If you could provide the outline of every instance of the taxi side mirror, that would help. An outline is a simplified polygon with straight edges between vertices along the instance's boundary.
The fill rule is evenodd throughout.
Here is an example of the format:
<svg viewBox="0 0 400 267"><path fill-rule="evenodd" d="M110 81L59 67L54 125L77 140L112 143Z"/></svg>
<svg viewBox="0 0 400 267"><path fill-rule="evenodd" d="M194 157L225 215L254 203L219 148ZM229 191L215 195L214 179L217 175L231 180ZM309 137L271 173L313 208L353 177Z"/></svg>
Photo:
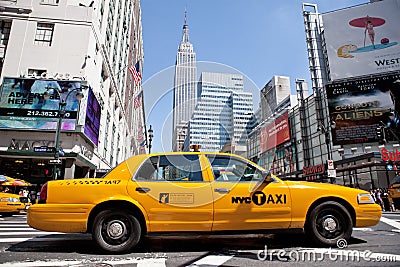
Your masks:
<svg viewBox="0 0 400 267"><path fill-rule="evenodd" d="M221 175L220 170L213 170L214 178L214 180L217 180L220 176Z"/></svg>
<svg viewBox="0 0 400 267"><path fill-rule="evenodd" d="M260 179L259 181L250 192L253 192L261 190L265 187L270 183L274 181L270 172L263 172L263 179Z"/></svg>
<svg viewBox="0 0 400 267"><path fill-rule="evenodd" d="M273 179L270 172L268 172L264 174L264 181L265 183L269 183L273 181Z"/></svg>

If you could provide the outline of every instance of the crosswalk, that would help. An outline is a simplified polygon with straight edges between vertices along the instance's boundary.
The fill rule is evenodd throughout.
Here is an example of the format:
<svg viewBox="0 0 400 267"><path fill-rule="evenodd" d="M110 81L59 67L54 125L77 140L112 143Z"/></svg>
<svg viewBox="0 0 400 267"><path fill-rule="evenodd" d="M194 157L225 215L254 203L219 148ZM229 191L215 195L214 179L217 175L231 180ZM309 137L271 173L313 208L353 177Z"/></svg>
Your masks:
<svg viewBox="0 0 400 267"><path fill-rule="evenodd" d="M58 234L62 235L62 233L55 232L51 232L39 231L32 228L27 224L26 219L26 214L21 214L19 215L13 215L11 219L11 217L5 217L7 218L0 217L0 243L12 243L23 242L31 239L34 241L41 240L43 241L47 239L40 239L36 237L54 234Z"/></svg>

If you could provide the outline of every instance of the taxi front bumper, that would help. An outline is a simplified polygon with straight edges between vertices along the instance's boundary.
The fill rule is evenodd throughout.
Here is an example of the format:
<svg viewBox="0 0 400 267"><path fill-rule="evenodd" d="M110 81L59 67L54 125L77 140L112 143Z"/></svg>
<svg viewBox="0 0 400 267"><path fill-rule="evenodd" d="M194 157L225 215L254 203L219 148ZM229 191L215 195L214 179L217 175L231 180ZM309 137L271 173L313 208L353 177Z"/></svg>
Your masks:
<svg viewBox="0 0 400 267"><path fill-rule="evenodd" d="M382 208L377 204L366 204L362 205L358 205L356 208L355 206L356 218L356 222L355 227L362 227L373 226L379 223L382 213Z"/></svg>
<svg viewBox="0 0 400 267"><path fill-rule="evenodd" d="M37 204L31 206L28 210L27 223L32 227L39 230L56 232L73 233L85 233L87 230L87 224L89 213L93 206L86 204Z"/></svg>

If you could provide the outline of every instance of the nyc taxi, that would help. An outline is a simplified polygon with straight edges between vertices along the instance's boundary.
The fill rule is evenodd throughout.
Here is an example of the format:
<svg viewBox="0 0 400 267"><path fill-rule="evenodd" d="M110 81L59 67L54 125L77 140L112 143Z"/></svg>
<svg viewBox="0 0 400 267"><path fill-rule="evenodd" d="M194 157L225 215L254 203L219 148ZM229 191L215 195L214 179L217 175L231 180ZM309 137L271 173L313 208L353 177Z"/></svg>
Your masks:
<svg viewBox="0 0 400 267"><path fill-rule="evenodd" d="M368 192L336 185L305 182L283 181L248 160L232 154L199 152L165 153L134 156L121 163L103 178L97 179L92 178L68 180L51 181L44 185L41 191L39 204L33 205L28 211L28 223L31 227L45 231L91 233L94 239L101 248L108 252L123 253L132 250L145 235L167 233L202 233L206 234L262 232L288 230L304 230L317 244L325 246L335 246L339 239L350 239L353 227L373 226L378 223L382 212L380 206L376 204Z"/></svg>
<svg viewBox="0 0 400 267"><path fill-rule="evenodd" d="M11 215L20 213L20 211L24 211L28 209L30 205L29 199L26 197L22 197L16 194L6 193L0 192L0 215L5 216L11 216Z"/></svg>

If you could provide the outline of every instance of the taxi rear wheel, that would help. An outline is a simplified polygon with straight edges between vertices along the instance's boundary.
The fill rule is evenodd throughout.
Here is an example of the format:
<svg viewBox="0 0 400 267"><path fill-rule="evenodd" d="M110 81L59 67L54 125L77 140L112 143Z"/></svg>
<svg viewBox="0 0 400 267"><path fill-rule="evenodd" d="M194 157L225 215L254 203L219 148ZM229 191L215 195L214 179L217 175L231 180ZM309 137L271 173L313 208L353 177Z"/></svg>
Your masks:
<svg viewBox="0 0 400 267"><path fill-rule="evenodd" d="M139 243L141 235L141 227L139 221L131 214L123 210L112 210L108 209L98 213L94 221L92 235L97 244L103 249L109 252L120 253L124 253L129 251L135 247Z"/></svg>
<svg viewBox="0 0 400 267"><path fill-rule="evenodd" d="M339 203L332 201L330 201L317 205L311 212L308 220L306 226L306 234L310 235L314 242L320 245L327 246L337 246L339 241L343 239L347 241L351 236L353 227L351 217L349 213L345 207Z"/></svg>

